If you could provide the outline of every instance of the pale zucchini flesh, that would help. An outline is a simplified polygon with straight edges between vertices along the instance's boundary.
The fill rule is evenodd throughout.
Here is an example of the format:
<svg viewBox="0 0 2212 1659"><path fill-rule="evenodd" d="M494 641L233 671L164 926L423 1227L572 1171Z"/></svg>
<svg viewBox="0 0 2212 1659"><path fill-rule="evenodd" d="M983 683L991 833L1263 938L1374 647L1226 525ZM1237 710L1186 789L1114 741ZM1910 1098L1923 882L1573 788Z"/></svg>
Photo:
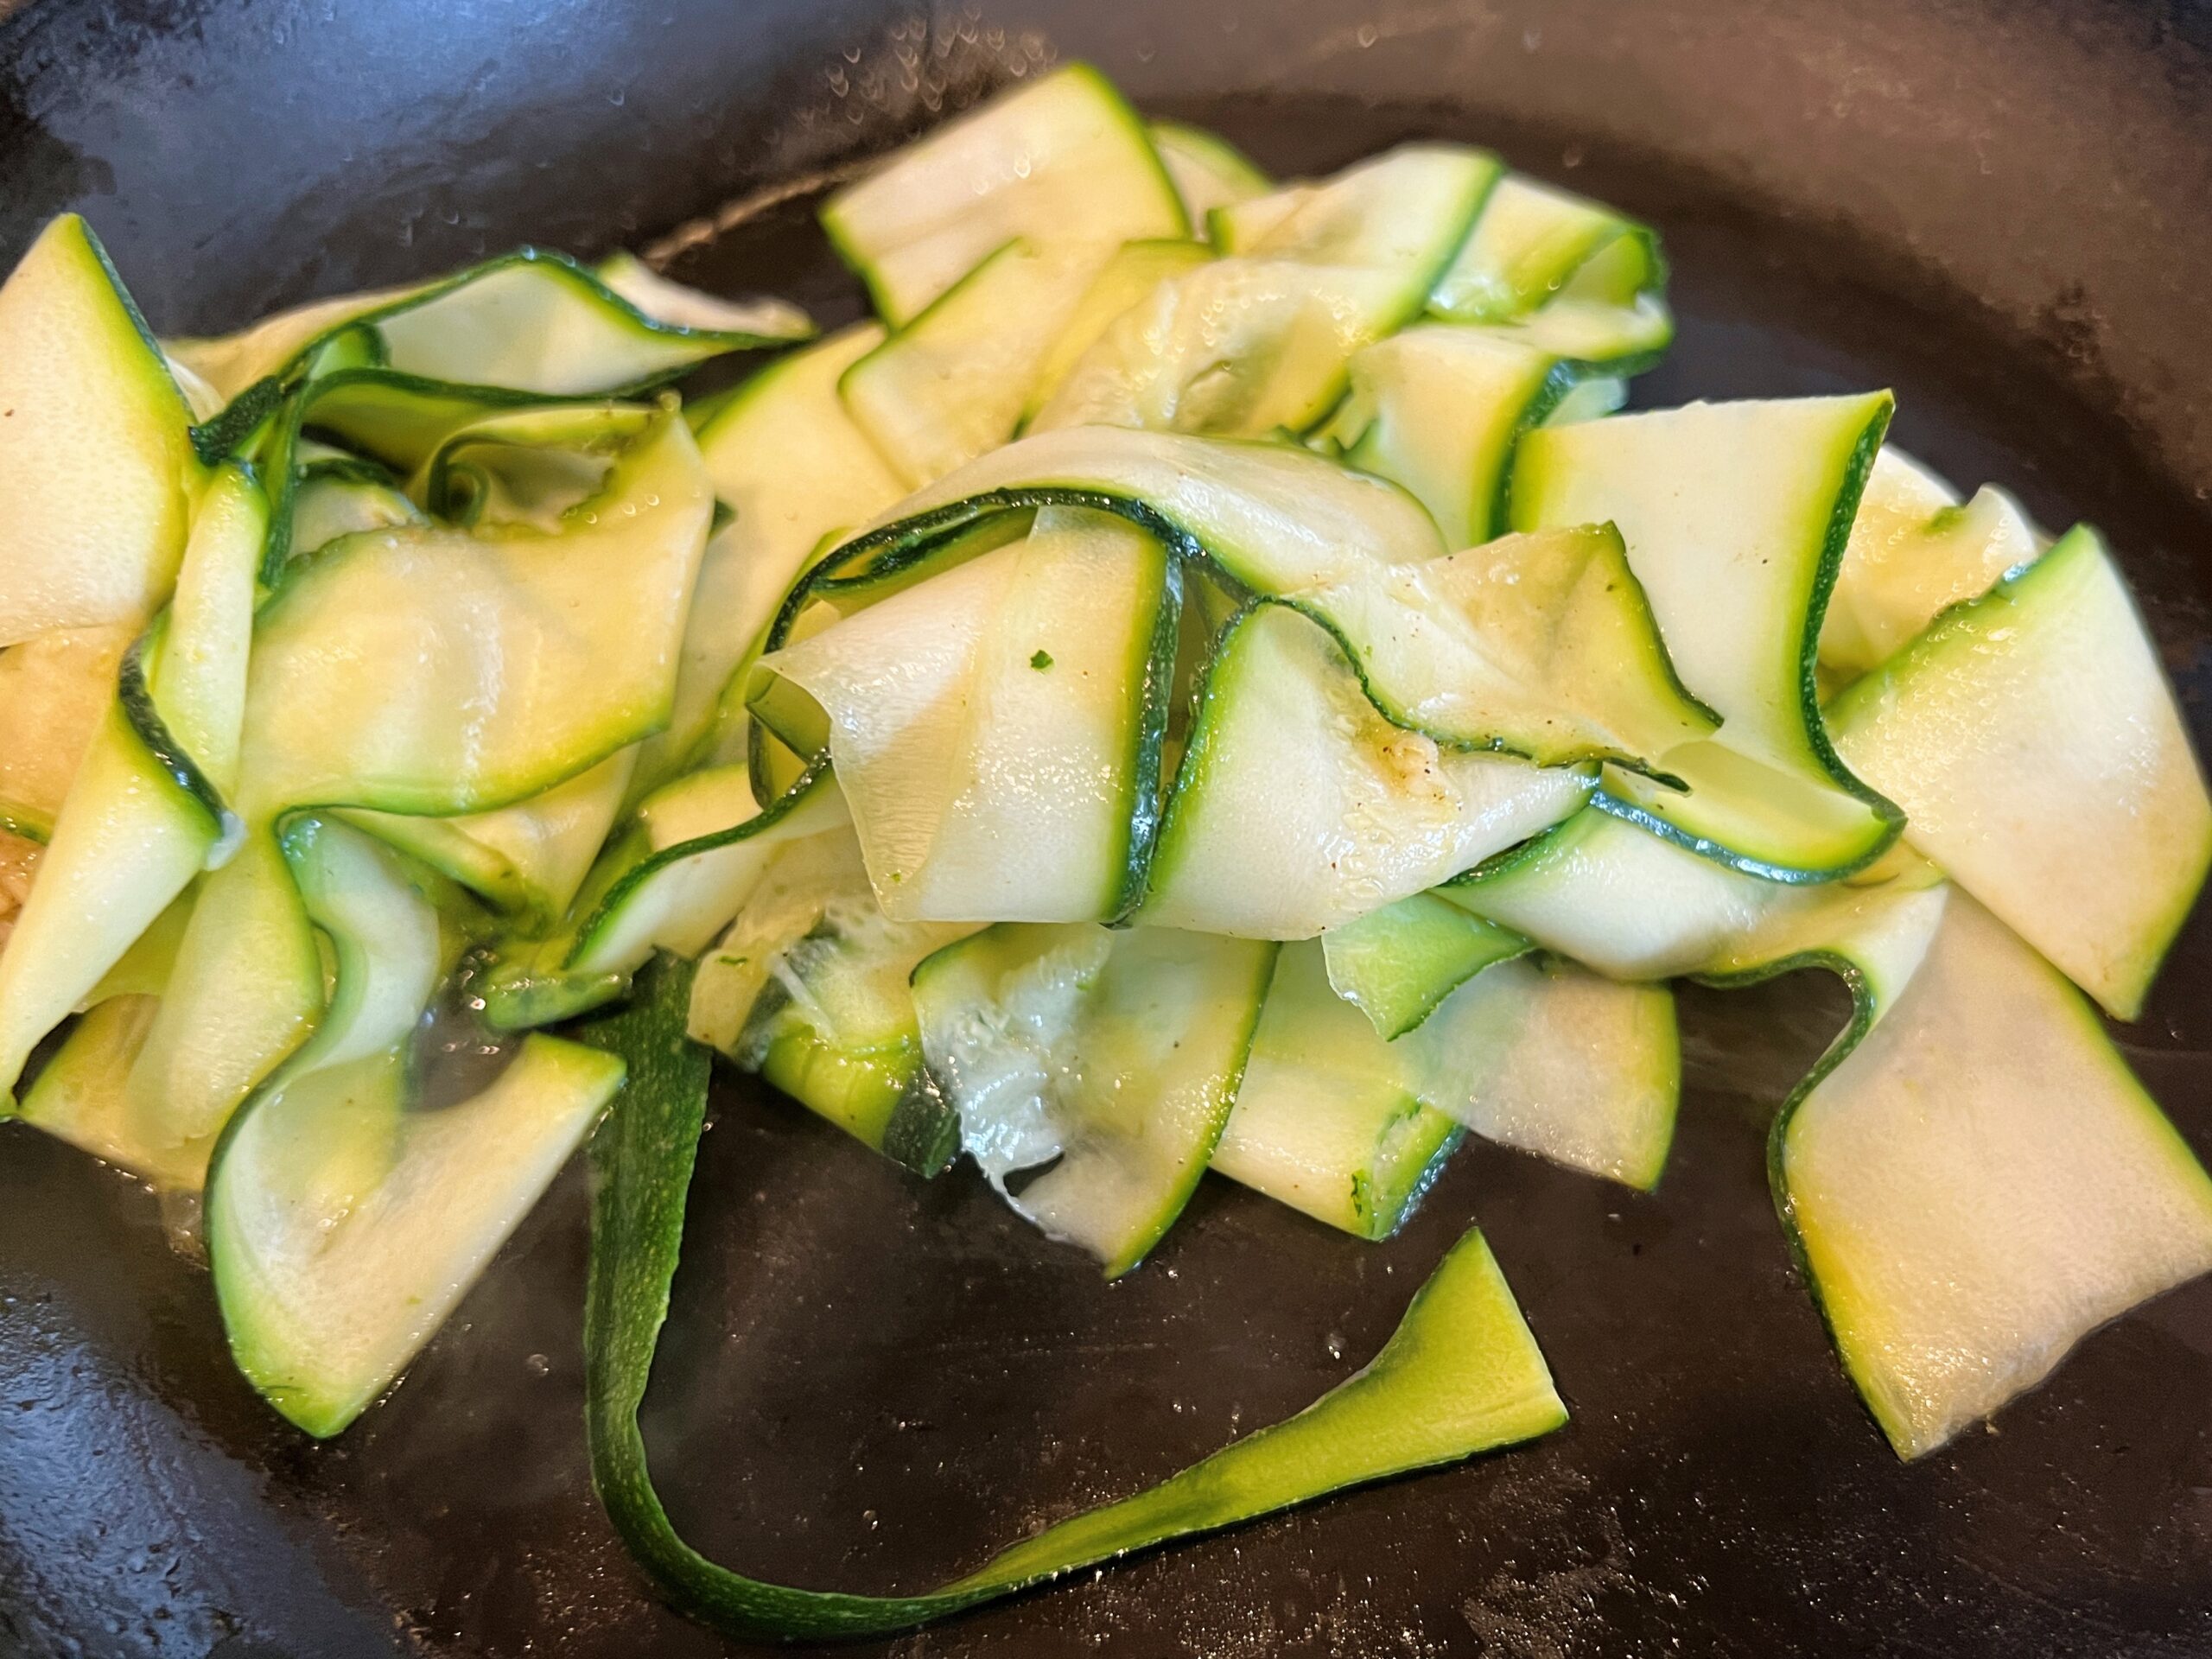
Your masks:
<svg viewBox="0 0 2212 1659"><path fill-rule="evenodd" d="M1285 606L1261 605L1244 613L1214 650L1191 741L1179 764L1140 916L1155 924L1255 938L1305 938L1431 887L1573 813L1586 800L1592 780L1581 771L1540 768L1496 755L1452 751L1386 721L1372 708L1333 639L1313 621Z"/></svg>
<svg viewBox="0 0 2212 1659"><path fill-rule="evenodd" d="M878 347L846 370L839 386L848 410L911 488L931 482L1011 439L1029 404L1047 354L1067 328L1111 253L1092 245L1017 238L996 250Z"/></svg>
<svg viewBox="0 0 2212 1659"><path fill-rule="evenodd" d="M8 480L8 559L0 580L0 645L14 645L51 630L144 622L164 601L184 549L199 468L188 435L190 412L161 354L86 221L69 213L51 221L0 289L0 474Z"/></svg>
<svg viewBox="0 0 2212 1659"><path fill-rule="evenodd" d="M765 809L754 799L747 768L731 766L696 772L666 785L639 805L638 823L608 844L585 880L561 928L501 955L482 984L486 1019L499 1029L519 1029L561 1020L623 993L632 974L660 949L689 957L703 950L745 904L781 845L834 830L849 823L845 803L824 766L810 770Z"/></svg>
<svg viewBox="0 0 2212 1659"><path fill-rule="evenodd" d="M1206 1166L1230 1111L1274 963L1274 946L1145 925L1116 931L1085 925L995 926L936 953L914 970L913 994L929 1069L960 1116L963 1144L1016 1209L1046 1232L1096 1255L1110 1278L1132 1268L1170 1227ZM1008 1176L1049 1162L1051 1168L1011 1192Z"/></svg>
<svg viewBox="0 0 2212 1659"><path fill-rule="evenodd" d="M118 704L111 702L71 785L29 893L0 956L0 1077L11 1090L35 1045L60 1023L199 872L219 833L216 819L147 749Z"/></svg>
<svg viewBox="0 0 2212 1659"><path fill-rule="evenodd" d="M120 660L141 632L137 623L124 622L89 628L53 630L0 652L0 828L42 842L49 836L70 785L114 699Z"/></svg>
<svg viewBox="0 0 2212 1659"><path fill-rule="evenodd" d="M1350 360L1348 395L1323 435L1351 466L1402 484L1427 508L1449 546L1463 549L1488 540L1502 526L1503 484L1513 446L1524 430L1541 423L1573 381L1556 359L1496 330L1428 325L1404 331L1363 348Z"/></svg>
<svg viewBox="0 0 2212 1659"><path fill-rule="evenodd" d="M1734 972L1748 964L1793 953L1807 940L1851 925L1878 894L1932 886L1937 873L1907 853L1847 880L1804 886L1765 880L1695 855L1665 839L1592 806L1545 835L1439 888L1440 896L1613 977L1631 981Z"/></svg>
<svg viewBox="0 0 2212 1659"><path fill-rule="evenodd" d="M1883 395L1708 404L1539 429L1517 446L1511 486L1513 524L1519 529L1608 521L1618 525L1681 683L1722 719L1719 733L1657 757L1660 768L1688 786L1679 791L1631 776L1608 777L1604 798L1611 806L1704 854L1780 880L1825 880L1870 863L1897 838L1903 815L1851 773L1830 747L1819 709L1815 658L1823 617L1863 485L1889 418L1891 399Z"/></svg>
<svg viewBox="0 0 2212 1659"><path fill-rule="evenodd" d="M232 859L201 880L178 944L166 989L124 1084L123 1109L135 1141L181 1167L203 1172L214 1142L240 1103L307 1039L324 1014L324 965L311 923L275 834L260 828L247 830Z"/></svg>
<svg viewBox="0 0 2212 1659"><path fill-rule="evenodd" d="M1289 601L1328 626L1357 662L1366 693L1383 716L1458 748L1505 750L1553 765L1605 757L1645 767L1658 745L1692 749L1714 720L1676 681L1644 594L1611 532L1586 528L1500 543L1452 559L1429 515L1405 492L1287 444L1232 442L1096 427L1039 434L1001 448L899 504L895 518L863 533L817 567L817 580L794 592L777 625L785 633L817 594L919 568L957 531L1041 505L1065 503L1117 512L1152 531L1186 562L1200 562L1246 592ZM1541 604L1520 604L1516 596L1541 588Z"/></svg>
<svg viewBox="0 0 2212 1659"><path fill-rule="evenodd" d="M1540 308L1564 292L1573 293L1578 276L1593 296L1618 302L1656 284L1662 273L1651 233L1609 208L1515 174L1502 179L1490 194L1469 237L1436 281L1427 301L1431 311L1455 323L1473 324L1501 321Z"/></svg>
<svg viewBox="0 0 2212 1659"><path fill-rule="evenodd" d="M1732 743L1782 766L1819 765L1818 709L1808 707L1804 671L1868 467L1886 422L1891 402L1885 395L1693 405L1529 432L1516 454L1512 509L1516 529L1611 521L1618 525L1683 681L1729 724Z"/></svg>
<svg viewBox="0 0 2212 1659"><path fill-rule="evenodd" d="M200 495L168 610L160 622L161 648L152 676L152 694L169 734L217 793L228 799L238 789L252 630L258 596L255 582L269 524L269 504L261 488L241 468L227 462L213 471Z"/></svg>
<svg viewBox="0 0 2212 1659"><path fill-rule="evenodd" d="M441 815L485 810L535 795L655 729L668 717L687 605L705 541L713 499L688 427L664 411L621 457L594 503L575 510L558 534L518 529L474 535L436 524L376 532L340 542L290 579L258 620L248 696L245 787L252 810L319 804ZM383 667L395 658L418 663L417 671L397 678Z"/></svg>
<svg viewBox="0 0 2212 1659"><path fill-rule="evenodd" d="M495 907L539 928L550 927L569 909L620 813L639 760L639 747L624 748L531 799L485 812L437 818L351 808L336 815L432 866Z"/></svg>
<svg viewBox="0 0 2212 1659"><path fill-rule="evenodd" d="M1423 892L1370 912L1321 935L1328 982L1338 997L1362 1011L1382 1038L1393 1039L1416 1027L1452 989L1483 969L1532 949L1531 940L1431 893Z"/></svg>
<svg viewBox="0 0 2212 1659"><path fill-rule="evenodd" d="M2120 1059L2088 1007L2059 975L1970 897L1955 893L1926 958L1887 1017L1775 1125L1771 1160L1777 1203L1797 1240L1851 1378L1901 1456L1923 1456L2042 1379L2083 1335L2139 1302L2212 1267L2212 1181Z"/></svg>
<svg viewBox="0 0 2212 1659"><path fill-rule="evenodd" d="M1489 540L1506 528L1506 488L1515 444L1535 425L1610 413L1624 394L1624 378L1656 358L1672 333L1663 306L1652 302L1629 310L1563 301L1516 324L1484 327L1428 324L1408 329L1363 349L1351 361L1348 394L1315 439L1353 467L1396 481L1422 501L1451 547L1470 547Z"/></svg>
<svg viewBox="0 0 2212 1659"><path fill-rule="evenodd" d="M1215 133L1176 121L1152 121L1147 129L1153 144L1177 190L1192 229L1203 228L1214 209L1268 194L1273 187L1268 176L1239 150Z"/></svg>
<svg viewBox="0 0 2212 1659"><path fill-rule="evenodd" d="M1665 985L1616 982L1571 963L1522 956L1486 969L1454 989L1420 1026L1392 1044L1399 1067L1421 1099L1486 1139L1643 1191L1657 1185L1671 1144L1681 1089L1681 1060L1673 994Z"/></svg>
<svg viewBox="0 0 2212 1659"><path fill-rule="evenodd" d="M1174 641L1177 571L1157 538L1121 518L1065 507L1040 511L1027 536L876 604L765 659L764 667L813 696L828 714L830 753L853 807L880 903L895 920L1111 920L1135 903L1145 863L1165 708L1165 656Z"/></svg>
<svg viewBox="0 0 2212 1659"><path fill-rule="evenodd" d="M756 302L733 308L660 279L636 261L617 256L595 273L563 256L526 247L433 282L320 300L271 316L233 335L168 341L167 350L228 403L271 378L289 378L321 345L344 330L373 332L378 360L397 373L456 385L498 388L548 397L572 397L640 390L710 357L743 347L804 339L812 329L804 314L779 302Z"/></svg>
<svg viewBox="0 0 2212 1659"><path fill-rule="evenodd" d="M904 325L995 250L1015 237L1090 241L1109 247L1134 238L1185 236L1189 229L1180 200L1139 118L1096 69L1072 64L941 128L830 200L821 218L832 240L868 284L880 312L893 327Z"/></svg>
<svg viewBox="0 0 2212 1659"><path fill-rule="evenodd" d="M1096 423L1245 436L1307 429L1325 416L1341 393L1351 356L1419 315L1430 283L1459 244L1497 173L1497 162L1480 152L1444 145L1409 145L1354 167L1325 183L1293 192L1291 202L1246 249L1170 279L1103 333L1032 421L1033 430Z"/></svg>
<svg viewBox="0 0 2212 1659"><path fill-rule="evenodd" d="M1341 1147L1355 1123L1370 1124L1386 1101L1408 1103L1495 1141L1641 1189L1656 1184L1670 1145L1680 1091L1681 1063L1672 994L1664 985L1616 982L1571 963L1522 956L1497 961L1450 988L1420 1025L1389 1041L1329 983L1325 950L1313 941L1284 946L1285 992L1300 1014L1268 1029L1269 1065L1262 1077L1285 1112L1331 1090L1344 1096L1347 1117L1322 1139L1312 1126L1300 1130L1300 1145Z"/></svg>
<svg viewBox="0 0 2212 1659"><path fill-rule="evenodd" d="M160 1000L154 994L130 993L103 999L86 1013L24 1092L20 1110L21 1120L162 1190L188 1191L199 1188L205 1168L205 1152L149 1143L137 1133L125 1104L124 1083L152 1022Z"/></svg>
<svg viewBox="0 0 2212 1659"><path fill-rule="evenodd" d="M382 467L359 461L342 467L305 467L291 500L289 550L306 556L346 535L421 523L423 515Z"/></svg>
<svg viewBox="0 0 2212 1659"><path fill-rule="evenodd" d="M737 347L804 337L811 329L803 316L785 308L746 319L747 326L734 331L661 322L567 259L530 250L482 268L436 296L376 319L385 365L395 372L465 385L507 388L551 397L583 397L641 389L704 359Z"/></svg>
<svg viewBox="0 0 2212 1659"><path fill-rule="evenodd" d="M259 490L237 468L226 468L210 486L177 579L175 601L153 630L120 659L115 693L70 782L35 883L0 958L0 1084L11 1090L34 1045L77 1006L238 829L221 793L235 780L263 509Z"/></svg>
<svg viewBox="0 0 2212 1659"><path fill-rule="evenodd" d="M446 969L438 914L391 852L346 826L307 820L288 835L289 855L310 914L333 942L338 963L335 999L311 1042L247 1103L219 1144L211 1169L204 1221L210 1261L233 1357L250 1381L290 1421L318 1437L337 1433L384 1390L458 1301L598 1116L623 1079L622 1062L600 1051L536 1034L524 1039L507 1068L469 1100L435 1110L418 1110L410 1048L413 1031Z"/></svg>
<svg viewBox="0 0 2212 1659"><path fill-rule="evenodd" d="M2043 549L2037 532L2017 502L2003 491L1986 486L1963 504L1947 483L1893 446L1884 446L1870 474L1821 629L1819 658L1822 669L1848 679L1866 673L1888 660L1951 606L1980 597L2008 574L2033 562Z"/></svg>
<svg viewBox="0 0 2212 1659"><path fill-rule="evenodd" d="M1461 1137L1455 1120L1424 1103L1391 1065L1367 1019L1340 998L1328 979L1320 947L1311 941L1291 944L1280 951L1235 1104L1211 1158L1214 1171L1346 1232L1368 1239L1387 1238L1402 1224Z"/></svg>
<svg viewBox="0 0 2212 1659"><path fill-rule="evenodd" d="M1828 711L1837 746L1847 760L1907 811L1910 841L2118 1017L2133 1018L2212 864L2212 806L2179 709L2124 582L2094 531L2079 526L2031 566L1973 602L1946 613L1923 637L1846 693Z"/></svg>
<svg viewBox="0 0 2212 1659"><path fill-rule="evenodd" d="M763 341L805 340L813 331L811 321L801 308L769 296L734 299L709 294L671 280L630 252L619 251L594 266L594 274L609 290L655 323L712 334L751 335Z"/></svg>
<svg viewBox="0 0 2212 1659"><path fill-rule="evenodd" d="M1188 272L1212 257L1211 250L1203 242L1171 238L1127 242L1105 260L1039 363L1021 417L1024 427L1034 419L1107 329L1152 295L1163 283Z"/></svg>
<svg viewBox="0 0 2212 1659"><path fill-rule="evenodd" d="M696 430L700 453L717 499L732 508L733 519L709 539L696 581L668 730L647 740L637 772L642 787L658 787L696 756L725 761L742 758L726 736L745 729L745 667L797 576L832 535L868 524L902 497L904 486L874 445L849 417L836 390L841 376L885 338L880 327L862 323L776 362L746 383Z"/></svg>
<svg viewBox="0 0 2212 1659"><path fill-rule="evenodd" d="M693 982L689 1032L858 1140L922 1174L935 1174L957 1150L957 1122L926 1069L909 980L923 958L977 930L962 924L893 921L876 906L855 838L848 829L786 845L721 940L702 957Z"/></svg>

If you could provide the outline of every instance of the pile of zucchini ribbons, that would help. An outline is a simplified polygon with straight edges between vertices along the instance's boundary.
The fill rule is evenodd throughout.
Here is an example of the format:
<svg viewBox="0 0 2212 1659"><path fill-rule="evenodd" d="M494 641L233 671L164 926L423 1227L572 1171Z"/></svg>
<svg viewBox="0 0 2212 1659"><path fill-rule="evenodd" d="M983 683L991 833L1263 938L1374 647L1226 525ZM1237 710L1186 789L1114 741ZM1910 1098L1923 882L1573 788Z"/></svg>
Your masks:
<svg viewBox="0 0 2212 1659"><path fill-rule="evenodd" d="M1681 1087L1672 980L1736 985L1815 965L1846 981L1853 1017L1773 1120L1772 1195L1852 1381L1901 1456L1926 1453L2044 1376L2085 1332L2212 1264L2212 1182L2117 1054L2096 1012L2133 1019L2212 860L2212 804L2153 645L2094 531L2047 539L2000 490L1959 494L1885 442L1887 393L1613 411L1672 338L1657 245L1644 228L1457 144L1408 144L1317 181L1279 186L1211 134L1142 120L1091 70L1044 74L899 152L826 203L823 222L880 316L820 340L791 307L696 294L624 255L594 268L530 250L420 286L318 302L222 339L155 340L83 221L55 220L0 289L0 467L16 505L0 590L0 887L19 906L0 966L0 1077L11 1113L202 1207L202 1236L237 1363L292 1422L335 1434L391 1385L599 1120L588 1339L594 1468L622 1534L681 1605L731 1630L810 1636L896 1629L1141 1546L1545 1433L1566 1419L1543 1360L1478 1232L1453 1249L1376 1362L1311 1408L1137 1497L1068 1520L928 1596L883 1599L756 1584L692 1553L659 1509L636 1422L679 1246L712 1049L924 1178L967 1154L1026 1218L1120 1274L1159 1243L1208 1168L1364 1240L1390 1236L1467 1131L1640 1190L1660 1180ZM790 346L732 391L685 405L667 386L710 358Z"/></svg>

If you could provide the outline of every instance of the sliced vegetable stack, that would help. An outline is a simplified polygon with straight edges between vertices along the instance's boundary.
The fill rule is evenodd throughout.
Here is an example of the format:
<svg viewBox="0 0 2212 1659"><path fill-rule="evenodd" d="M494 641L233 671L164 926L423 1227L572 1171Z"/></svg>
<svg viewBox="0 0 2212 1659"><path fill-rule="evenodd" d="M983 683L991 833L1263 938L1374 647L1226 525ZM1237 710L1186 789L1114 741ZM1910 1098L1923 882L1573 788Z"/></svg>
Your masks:
<svg viewBox="0 0 2212 1659"><path fill-rule="evenodd" d="M1461 145L1411 143L1321 180L1278 186L1211 134L1143 121L1091 70L1039 78L897 154L827 202L823 222L880 316L821 340L791 307L692 293L625 255L593 268L528 249L431 283L314 303L224 339L156 342L84 222L57 220L0 290L0 469L16 506L0 594L0 887L21 901L0 966L0 1077L14 1115L201 1205L217 1298L240 1370L294 1423L335 1434L393 1382L600 1117L588 1325L594 1467L618 1528L681 1605L731 1630L792 1637L894 1630L1137 1548L1555 1428L1565 1408L1479 1234L1453 1249L1375 1363L1310 1408L1143 1494L1064 1522L927 1596L887 1599L758 1584L692 1553L654 1497L636 1417L669 1296L712 1050L923 1178L969 1158L1024 1217L1120 1274L1158 1245L1208 1168L1363 1240L1390 1236L1467 1131L1640 1190L1661 1180L1681 1083L1671 980L1732 985L1821 966L1849 987L1850 1023L1773 1120L1772 1196L1853 1382L1901 1456L1924 1454L2040 1378L2094 1325L2212 1266L2212 1181L2120 1059L2091 1005L2133 1019L2212 861L2212 803L2159 661L2107 549L2087 526L2049 542L2000 491L1969 500L1885 442L1887 392L1614 413L1673 333L1652 234ZM667 385L710 358L789 346L731 392L685 406Z"/></svg>

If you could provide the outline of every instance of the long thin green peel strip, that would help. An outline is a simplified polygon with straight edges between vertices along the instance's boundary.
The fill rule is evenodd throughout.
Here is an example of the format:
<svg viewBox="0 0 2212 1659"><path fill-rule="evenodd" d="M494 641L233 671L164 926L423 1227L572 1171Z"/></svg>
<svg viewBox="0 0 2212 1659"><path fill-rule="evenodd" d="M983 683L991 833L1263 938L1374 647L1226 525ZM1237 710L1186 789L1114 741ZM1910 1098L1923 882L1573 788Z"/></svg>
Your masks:
<svg viewBox="0 0 2212 1659"><path fill-rule="evenodd" d="M1340 1488L1449 1462L1548 1433L1567 1418L1543 1361L1479 1232L1466 1233L1414 1298L1402 1325L1373 1363L1298 1415L1236 1442L1146 1492L1074 1516L999 1554L975 1573L920 1596L880 1596L803 1590L747 1579L709 1561L679 1536L654 1490L639 1416L680 1253L687 1193L704 1116L709 1057L685 1036L691 966L664 956L640 974L634 1002L584 1027L583 1039L623 1056L630 1079L590 1148L595 1182L585 1325L588 1428L595 1487L625 1543L681 1610L736 1637L849 1637L906 1629L1096 1563L1300 1503Z"/></svg>

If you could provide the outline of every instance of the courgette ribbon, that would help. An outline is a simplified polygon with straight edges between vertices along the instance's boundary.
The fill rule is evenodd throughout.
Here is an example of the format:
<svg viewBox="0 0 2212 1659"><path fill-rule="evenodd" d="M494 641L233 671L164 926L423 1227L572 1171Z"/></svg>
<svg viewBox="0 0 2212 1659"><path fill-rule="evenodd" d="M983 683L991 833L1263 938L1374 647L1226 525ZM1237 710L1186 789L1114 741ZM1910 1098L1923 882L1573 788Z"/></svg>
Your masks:
<svg viewBox="0 0 2212 1659"><path fill-rule="evenodd" d="M750 1580L709 1560L678 1535L654 1488L639 1415L679 1259L687 1194L705 1115L709 1056L685 1034L692 965L664 954L640 973L633 1001L582 1027L583 1039L625 1058L629 1078L590 1147L594 1184L585 1327L588 1433L594 1484L620 1536L678 1610L734 1637L760 1638L848 1637L901 1630L1132 1552L1247 1521L1349 1486L1453 1461L1548 1433L1567 1418L1548 1373L1480 1231L1471 1229L1446 1255L1375 1361L1294 1417L1249 1435L1146 1491L1075 1516L995 1555L977 1572L920 1596L881 1596L801 1589Z"/></svg>

